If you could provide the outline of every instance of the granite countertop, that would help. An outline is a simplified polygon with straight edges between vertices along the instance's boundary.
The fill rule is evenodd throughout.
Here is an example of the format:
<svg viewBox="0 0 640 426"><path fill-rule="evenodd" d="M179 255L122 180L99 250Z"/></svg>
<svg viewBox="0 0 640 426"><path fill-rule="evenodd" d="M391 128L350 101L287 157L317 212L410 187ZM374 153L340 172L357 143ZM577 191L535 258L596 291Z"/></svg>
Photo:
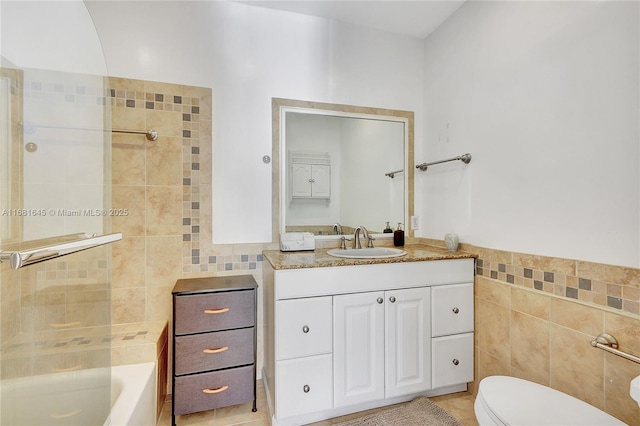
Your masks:
<svg viewBox="0 0 640 426"><path fill-rule="evenodd" d="M399 247L408 253L401 257L373 259L362 259L340 258L327 254L327 249L317 248L313 251L287 252L282 252L278 250L269 250L263 251L263 256L272 266L275 270L310 268L343 266L409 262L473 258L477 255L461 251L451 252L439 247L424 245L412 244Z"/></svg>

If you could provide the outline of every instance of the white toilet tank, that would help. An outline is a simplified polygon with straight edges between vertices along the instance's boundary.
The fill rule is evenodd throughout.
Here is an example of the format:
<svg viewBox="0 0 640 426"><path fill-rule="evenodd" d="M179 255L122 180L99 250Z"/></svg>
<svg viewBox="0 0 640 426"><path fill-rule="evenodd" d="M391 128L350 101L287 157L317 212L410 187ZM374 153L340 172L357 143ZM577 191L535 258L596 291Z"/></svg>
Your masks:
<svg viewBox="0 0 640 426"><path fill-rule="evenodd" d="M559 426L582 426L627 425L614 417L576 398L543 385L512 377L504 376L491 376L483 379L480 383L474 408L480 426Z"/></svg>

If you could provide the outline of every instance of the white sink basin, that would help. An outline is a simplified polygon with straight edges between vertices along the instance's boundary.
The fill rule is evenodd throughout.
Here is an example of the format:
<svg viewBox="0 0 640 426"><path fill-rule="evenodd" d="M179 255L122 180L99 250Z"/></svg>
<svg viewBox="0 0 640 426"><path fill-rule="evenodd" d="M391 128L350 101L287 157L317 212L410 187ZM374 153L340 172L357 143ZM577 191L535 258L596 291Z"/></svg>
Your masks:
<svg viewBox="0 0 640 426"><path fill-rule="evenodd" d="M369 259L374 258L387 258L398 257L406 255L406 251L400 249L384 247L378 248L364 248L356 249L352 248L346 249L340 249L340 248L328 250L327 253L332 256L343 258L365 258Z"/></svg>

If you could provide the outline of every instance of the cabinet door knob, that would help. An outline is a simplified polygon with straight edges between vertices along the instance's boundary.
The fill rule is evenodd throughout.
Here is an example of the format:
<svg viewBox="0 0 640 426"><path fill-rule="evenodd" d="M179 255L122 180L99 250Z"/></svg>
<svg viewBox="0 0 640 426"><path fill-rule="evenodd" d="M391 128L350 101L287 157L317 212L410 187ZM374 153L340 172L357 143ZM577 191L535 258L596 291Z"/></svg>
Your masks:
<svg viewBox="0 0 640 426"><path fill-rule="evenodd" d="M459 312L459 308L458 307L454 307L453 309L453 313L456 314L460 313Z"/></svg>
<svg viewBox="0 0 640 426"><path fill-rule="evenodd" d="M391 296L389 299L391 303L395 303L396 299L394 296Z"/></svg>
<svg viewBox="0 0 640 426"><path fill-rule="evenodd" d="M459 366L459 361L458 359L454 359L453 358L452 363L457 366L458 364Z"/></svg>
<svg viewBox="0 0 640 426"><path fill-rule="evenodd" d="M303 333L308 333L310 329L309 328L309 327L305 325L302 329Z"/></svg>
<svg viewBox="0 0 640 426"><path fill-rule="evenodd" d="M304 385L303 389L304 393L308 393L310 391L310 387L308 385Z"/></svg>
<svg viewBox="0 0 640 426"><path fill-rule="evenodd" d="M380 304L384 303L383 302L383 298L382 297L378 297L377 299L377 303Z"/></svg>

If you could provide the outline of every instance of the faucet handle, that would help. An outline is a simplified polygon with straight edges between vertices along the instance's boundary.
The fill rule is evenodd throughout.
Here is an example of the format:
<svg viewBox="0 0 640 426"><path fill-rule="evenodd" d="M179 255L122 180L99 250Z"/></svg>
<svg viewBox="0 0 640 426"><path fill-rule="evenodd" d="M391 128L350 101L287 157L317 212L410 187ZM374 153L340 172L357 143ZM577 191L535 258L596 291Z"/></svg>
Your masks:
<svg viewBox="0 0 640 426"><path fill-rule="evenodd" d="M369 235L368 238L368 243L367 247L370 248L374 248L373 241L376 239L373 236Z"/></svg>
<svg viewBox="0 0 640 426"><path fill-rule="evenodd" d="M346 250L346 238L347 237L343 236L340 238L341 242L341 247L339 248Z"/></svg>

